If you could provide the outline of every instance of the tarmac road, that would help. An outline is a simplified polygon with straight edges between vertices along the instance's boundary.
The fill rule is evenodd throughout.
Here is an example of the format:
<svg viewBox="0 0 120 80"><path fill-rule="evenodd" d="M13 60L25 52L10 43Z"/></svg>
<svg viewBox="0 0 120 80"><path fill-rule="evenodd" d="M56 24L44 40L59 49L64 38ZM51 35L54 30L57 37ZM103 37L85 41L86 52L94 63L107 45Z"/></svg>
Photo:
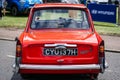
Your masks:
<svg viewBox="0 0 120 80"><path fill-rule="evenodd" d="M23 80L20 76L13 73L13 71L12 66L14 62L15 50L15 42L13 41L8 41L0 40L0 80ZM106 52L106 58L109 65L109 66L108 70L107 68L104 74L100 74L99 77L99 79L97 80L120 80L120 61L119 63L120 59L120 54L118 53L116 53ZM67 75L69 76L61 75L57 76L55 75L54 77L54 74L51 78L51 76L45 76L41 78L42 77L36 77L38 78L33 77L33 78L27 80L51 80L49 79L54 80L89 80L85 77L73 76L71 76Z"/></svg>

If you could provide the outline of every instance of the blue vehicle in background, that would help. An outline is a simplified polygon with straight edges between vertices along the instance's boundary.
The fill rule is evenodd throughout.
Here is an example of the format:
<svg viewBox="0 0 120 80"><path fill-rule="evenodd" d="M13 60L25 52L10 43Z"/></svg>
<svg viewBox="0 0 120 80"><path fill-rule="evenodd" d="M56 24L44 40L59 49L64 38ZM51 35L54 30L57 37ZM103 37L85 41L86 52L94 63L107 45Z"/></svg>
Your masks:
<svg viewBox="0 0 120 80"><path fill-rule="evenodd" d="M26 13L24 14L29 13L29 10L32 9L30 8L34 6L34 4L41 4L44 2L41 0L5 0L7 1L7 5L6 9L11 12L12 15L15 16L16 16L21 13Z"/></svg>

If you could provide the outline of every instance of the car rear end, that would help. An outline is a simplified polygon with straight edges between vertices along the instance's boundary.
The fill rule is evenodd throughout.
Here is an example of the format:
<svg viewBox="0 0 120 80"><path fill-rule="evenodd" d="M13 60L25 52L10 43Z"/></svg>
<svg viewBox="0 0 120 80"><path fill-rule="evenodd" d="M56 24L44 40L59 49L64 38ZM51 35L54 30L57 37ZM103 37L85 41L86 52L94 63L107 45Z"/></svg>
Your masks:
<svg viewBox="0 0 120 80"><path fill-rule="evenodd" d="M97 40L93 43L87 43L79 42L75 41L74 43L67 41L69 42L63 42L59 41L55 43L55 42L53 43L46 40L48 43L36 42L29 42L25 45L26 44L22 45L17 44L17 55L18 59L20 59L19 65L20 69L21 72L25 73L27 72L23 70L29 69L33 70L33 73L67 73L96 73L103 72L101 68L105 69L104 68L105 66L102 61L104 61L104 48L103 42L98 46ZM34 43L35 44L30 44L30 43ZM21 48L23 49L18 49ZM92 35L91 37L93 37ZM30 73L32 73L31 71Z"/></svg>
<svg viewBox="0 0 120 80"><path fill-rule="evenodd" d="M36 5L31 11L28 21L27 26L25 30L17 41L16 50L16 65L19 73L22 74L36 73L43 74L84 74L82 73L89 74L97 74L101 72L104 72L105 66L104 42L100 37L94 30L93 24L91 20L90 14L88 10L84 5L67 4L46 4L44 5Z"/></svg>

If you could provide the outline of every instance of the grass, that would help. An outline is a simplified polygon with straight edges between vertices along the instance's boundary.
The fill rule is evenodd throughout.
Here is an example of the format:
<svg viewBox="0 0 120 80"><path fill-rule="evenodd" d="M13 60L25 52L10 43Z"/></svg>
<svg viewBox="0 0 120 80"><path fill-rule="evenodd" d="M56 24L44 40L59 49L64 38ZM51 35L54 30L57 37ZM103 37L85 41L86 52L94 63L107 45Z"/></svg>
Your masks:
<svg viewBox="0 0 120 80"><path fill-rule="evenodd" d="M100 26L95 26L96 31L100 34L105 35L116 36L120 36L120 27L112 27Z"/></svg>
<svg viewBox="0 0 120 80"><path fill-rule="evenodd" d="M20 16L16 17L10 16L8 13L6 17L5 15L1 21L0 19L0 28L25 28L27 20L28 17L26 16ZM116 36L120 36L120 26L116 26L116 24L101 22L94 22L96 31L101 34L108 35Z"/></svg>
<svg viewBox="0 0 120 80"><path fill-rule="evenodd" d="M27 16L21 16L15 17L7 15L8 16L3 16L2 20L0 20L0 27L9 28L14 28L12 27L17 28L24 28L26 25L27 20Z"/></svg>
<svg viewBox="0 0 120 80"><path fill-rule="evenodd" d="M98 22L94 21L94 25L96 26L100 26L109 27L116 27L117 25L112 23L102 22Z"/></svg>
<svg viewBox="0 0 120 80"><path fill-rule="evenodd" d="M101 34L113 36L120 36L120 26L119 26L115 24L110 23L98 22L94 22L95 28L98 33Z"/></svg>

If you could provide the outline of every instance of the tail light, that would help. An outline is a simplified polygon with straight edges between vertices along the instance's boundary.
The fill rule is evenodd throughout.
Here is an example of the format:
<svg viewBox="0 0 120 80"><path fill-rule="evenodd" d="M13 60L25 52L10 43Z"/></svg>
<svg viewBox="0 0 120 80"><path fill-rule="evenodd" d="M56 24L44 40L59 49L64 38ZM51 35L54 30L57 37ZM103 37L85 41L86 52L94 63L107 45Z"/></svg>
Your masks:
<svg viewBox="0 0 120 80"><path fill-rule="evenodd" d="M101 72L102 74L105 70L105 54L104 50L105 52L104 41L102 41L99 46L99 52L100 62L101 68Z"/></svg>
<svg viewBox="0 0 120 80"><path fill-rule="evenodd" d="M21 57L22 50L22 46L19 40L17 40L16 49L16 57Z"/></svg>
<svg viewBox="0 0 120 80"><path fill-rule="evenodd" d="M104 50L105 52L104 41L102 41L99 46L99 55L100 57L104 57L105 55Z"/></svg>

